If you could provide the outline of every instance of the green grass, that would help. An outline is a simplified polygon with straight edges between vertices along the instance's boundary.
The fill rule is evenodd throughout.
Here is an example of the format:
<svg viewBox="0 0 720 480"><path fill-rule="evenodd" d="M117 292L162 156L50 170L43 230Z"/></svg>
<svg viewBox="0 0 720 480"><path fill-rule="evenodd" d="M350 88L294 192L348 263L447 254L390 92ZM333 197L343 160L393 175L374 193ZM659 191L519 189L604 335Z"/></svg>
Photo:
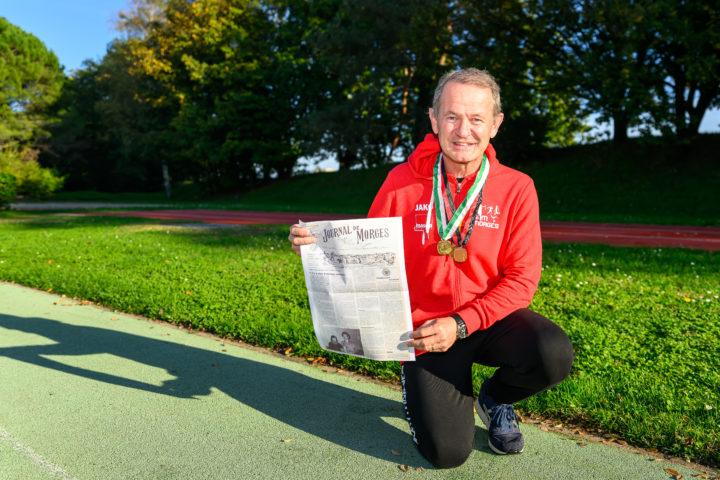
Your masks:
<svg viewBox="0 0 720 480"><path fill-rule="evenodd" d="M520 403L524 411L601 429L631 443L712 464L720 463L720 321L720 254L682 249L624 248L595 245L545 244L543 277L532 307L560 324L569 334L578 355L571 376L558 387ZM172 228L151 220L26 214L0 211L0 279L89 300L114 309L187 325L276 349L291 347L295 355L320 356L339 366L388 379L396 379L399 368L396 362L374 362L321 351L314 337L300 261L288 248L286 227L252 227L213 229ZM477 375L489 375L489 369L478 368Z"/></svg>

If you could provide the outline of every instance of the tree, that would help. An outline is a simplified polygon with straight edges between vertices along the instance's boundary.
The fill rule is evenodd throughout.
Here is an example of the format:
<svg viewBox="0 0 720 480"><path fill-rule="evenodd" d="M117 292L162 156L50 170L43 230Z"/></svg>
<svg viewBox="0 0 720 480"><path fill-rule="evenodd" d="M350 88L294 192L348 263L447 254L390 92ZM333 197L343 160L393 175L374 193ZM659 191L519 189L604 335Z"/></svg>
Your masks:
<svg viewBox="0 0 720 480"><path fill-rule="evenodd" d="M381 1L348 0L332 2L330 15L309 37L312 61L311 68L322 81L323 89L314 110L304 119L303 126L313 137L309 150L337 156L341 168L376 165L390 161L401 151L407 152L430 130L427 115L436 79L450 67L447 51L451 44L451 32L449 22L450 2L422 0L401 0L390 5Z"/></svg>
<svg viewBox="0 0 720 480"><path fill-rule="evenodd" d="M283 46L275 43L278 38L279 13L271 2L262 3L245 0L200 0L193 2L178 0L159 2L148 0L136 2L136 10L123 15L120 25L133 25L126 40L133 65L131 73L153 80L157 86L156 90L145 92L142 99L157 108L164 108L174 113L171 121L173 154L182 161L188 176L211 190L234 189L274 175L286 176L290 174L299 154L293 128L297 114L291 91L274 81L276 75L282 74L288 61L292 63ZM161 14L152 16L149 25L141 26L144 20L137 15L142 5L155 5L161 7Z"/></svg>
<svg viewBox="0 0 720 480"><path fill-rule="evenodd" d="M155 108L139 99L155 86L147 79L129 74L132 64L128 60L127 45L115 40L99 63L88 59L69 79L58 104L59 122L51 128L51 147L42 160L68 175L67 187L73 189L97 189L105 191L155 191L162 187L163 164L175 165L173 157L166 154L171 117L161 108Z"/></svg>
<svg viewBox="0 0 720 480"><path fill-rule="evenodd" d="M660 100L660 114L656 115L657 126L662 128L666 121L671 124L676 134L683 139L697 134L703 117L709 107L720 105L720 7L716 2L703 2L664 0L654 4L654 22L657 33L657 44L654 52L657 63L662 67L664 87L658 90L658 96Z"/></svg>
<svg viewBox="0 0 720 480"><path fill-rule="evenodd" d="M530 2L519 0L487 0L480 6L477 2L461 1L456 11L457 55L464 66L476 66L489 70L496 78L501 87L505 117L500 134L493 142L503 154L515 159L528 158L541 147L564 146L574 143L577 133L584 131L583 120L585 115L574 90L563 84L562 77L557 75L557 42L552 35L552 29L544 24L541 12Z"/></svg>
<svg viewBox="0 0 720 480"><path fill-rule="evenodd" d="M38 151L36 146L47 137L46 128L52 119L51 111L54 103L61 91L64 81L64 76L55 54L48 50L42 42L34 36L11 24L4 18L0 17L0 172L12 174L17 180L17 193L38 196L47 196L62 187L63 180L52 171L41 167L37 160Z"/></svg>
<svg viewBox="0 0 720 480"><path fill-rule="evenodd" d="M54 53L48 50L40 40L0 17L0 147L29 145L38 140L44 132L45 127L49 120L47 113L48 109L60 94L64 79L62 70Z"/></svg>
<svg viewBox="0 0 720 480"><path fill-rule="evenodd" d="M619 0L538 0L534 4L543 27L552 31L556 72L554 83L561 88L573 91L584 101L585 113L596 113L600 122L612 121L614 142L621 142L628 138L628 129L643 124L642 115L651 111L657 102L657 90L662 74L652 55L656 40L655 30L652 25L652 11L650 2L640 1L627 2Z"/></svg>

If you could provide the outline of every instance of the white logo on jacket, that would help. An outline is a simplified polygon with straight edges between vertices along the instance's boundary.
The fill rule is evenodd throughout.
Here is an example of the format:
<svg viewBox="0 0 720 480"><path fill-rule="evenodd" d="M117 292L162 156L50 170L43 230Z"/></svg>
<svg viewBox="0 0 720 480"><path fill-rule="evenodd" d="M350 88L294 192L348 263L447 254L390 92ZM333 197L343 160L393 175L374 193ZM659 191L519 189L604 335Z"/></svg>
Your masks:
<svg viewBox="0 0 720 480"><path fill-rule="evenodd" d="M480 213L476 219L475 224L476 227L481 227L495 229L499 229L499 221L501 213L498 205L490 206L482 205Z"/></svg>
<svg viewBox="0 0 720 480"><path fill-rule="evenodd" d="M429 204L416 204L414 210L415 214L414 231L419 232L425 232L426 226L427 212L429 208ZM432 225L432 217L431 219L431 227Z"/></svg>

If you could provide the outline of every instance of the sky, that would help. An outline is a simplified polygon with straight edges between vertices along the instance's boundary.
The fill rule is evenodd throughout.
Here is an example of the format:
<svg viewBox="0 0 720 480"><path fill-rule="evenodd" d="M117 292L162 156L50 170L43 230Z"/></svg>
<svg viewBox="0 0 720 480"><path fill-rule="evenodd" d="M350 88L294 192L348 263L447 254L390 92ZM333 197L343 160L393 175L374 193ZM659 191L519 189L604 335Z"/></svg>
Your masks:
<svg viewBox="0 0 720 480"><path fill-rule="evenodd" d="M119 11L127 9L129 1L125 0L0 0L0 16L5 17L8 21L33 34L58 56L60 62L65 68L66 73L82 67L82 62L87 59L100 60L106 52L107 45L118 35L112 25ZM720 132L720 110L707 111L700 128L701 133Z"/></svg>

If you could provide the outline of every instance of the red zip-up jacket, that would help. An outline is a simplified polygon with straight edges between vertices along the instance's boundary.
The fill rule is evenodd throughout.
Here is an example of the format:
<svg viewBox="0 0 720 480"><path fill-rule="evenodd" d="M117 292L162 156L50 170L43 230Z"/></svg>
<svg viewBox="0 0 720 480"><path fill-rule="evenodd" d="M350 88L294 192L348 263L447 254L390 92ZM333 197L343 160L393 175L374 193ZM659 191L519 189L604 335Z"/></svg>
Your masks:
<svg viewBox="0 0 720 480"><path fill-rule="evenodd" d="M529 176L499 163L490 144L485 151L490 167L475 225L467 245L468 259L463 263L456 263L450 256L437 254L437 244L440 239L435 223L435 213L431 215L429 238L425 238L425 224L432 191L433 166L440 151L440 146L436 135L429 134L409 157L408 161L394 168L388 175L372 204L368 217L402 217L406 269L414 330L428 320L458 314L465 322L469 333L487 328L514 311L530 304L540 278L542 252L537 195L533 182ZM476 178L474 173L462 180L457 194L457 180L449 174L448 181L457 206L464 198ZM464 237L472 210L467 215L461 228Z"/></svg>

